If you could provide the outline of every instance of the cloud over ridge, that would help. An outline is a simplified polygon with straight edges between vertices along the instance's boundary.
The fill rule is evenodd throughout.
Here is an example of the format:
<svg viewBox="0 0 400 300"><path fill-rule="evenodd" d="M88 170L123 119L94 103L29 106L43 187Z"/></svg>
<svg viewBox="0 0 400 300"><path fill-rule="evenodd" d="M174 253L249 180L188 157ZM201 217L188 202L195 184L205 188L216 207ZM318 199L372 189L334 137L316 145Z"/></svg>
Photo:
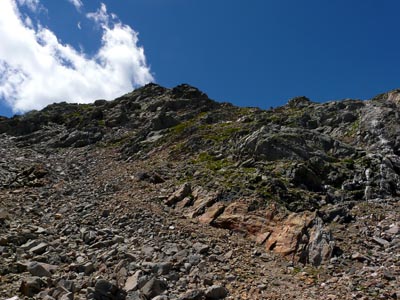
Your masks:
<svg viewBox="0 0 400 300"><path fill-rule="evenodd" d="M90 57L68 45L60 42L55 33L39 24L32 26L26 23L26 19L21 13L18 5L38 4L40 0L4 0L0 0L0 70L0 101L4 100L11 106L14 112L22 112L34 109L39 109L49 104L62 101L73 102L88 102L98 99L112 99L137 87L154 80L147 63L143 48L138 45L138 35L136 31L127 25L122 24L114 14L108 14L106 7L103 3L98 11L86 16L99 24L102 31L102 43L100 48L94 56ZM82 1L71 1L78 3Z"/></svg>

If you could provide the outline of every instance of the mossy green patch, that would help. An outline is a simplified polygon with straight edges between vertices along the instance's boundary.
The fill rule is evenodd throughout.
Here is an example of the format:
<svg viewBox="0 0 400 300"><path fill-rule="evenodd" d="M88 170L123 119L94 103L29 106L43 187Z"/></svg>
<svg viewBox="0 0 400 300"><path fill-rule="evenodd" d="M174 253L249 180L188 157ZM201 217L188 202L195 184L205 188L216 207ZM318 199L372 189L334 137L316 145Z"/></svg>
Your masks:
<svg viewBox="0 0 400 300"><path fill-rule="evenodd" d="M203 137L206 139L211 140L218 143L223 142L231 138L236 132L240 131L241 127L233 123L218 123L212 125L208 127Z"/></svg>
<svg viewBox="0 0 400 300"><path fill-rule="evenodd" d="M171 128L170 127L170 132L174 135L180 135L188 128L194 125L195 123L195 122L192 118L191 120L184 122L181 123Z"/></svg>
<svg viewBox="0 0 400 300"><path fill-rule="evenodd" d="M361 122L359 117L358 119L353 122L349 127L348 131L346 132L346 136L347 136L351 137L355 135L360 128L360 124Z"/></svg>
<svg viewBox="0 0 400 300"><path fill-rule="evenodd" d="M219 159L214 156L209 154L205 152L201 152L198 156L196 160L194 160L194 164L202 164L208 169L212 171L217 171L222 169L223 168L227 167L232 166L232 162L225 158L223 159Z"/></svg>

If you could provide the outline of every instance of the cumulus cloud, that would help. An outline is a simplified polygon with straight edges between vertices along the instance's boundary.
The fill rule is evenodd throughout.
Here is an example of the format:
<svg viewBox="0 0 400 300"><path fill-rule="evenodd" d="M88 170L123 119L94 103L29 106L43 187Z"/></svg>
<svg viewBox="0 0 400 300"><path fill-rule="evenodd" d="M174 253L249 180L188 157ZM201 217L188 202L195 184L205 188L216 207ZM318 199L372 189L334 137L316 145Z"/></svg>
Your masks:
<svg viewBox="0 0 400 300"><path fill-rule="evenodd" d="M87 16L100 25L102 32L102 45L94 56L90 57L66 44L62 44L54 33L49 29L36 24L36 28L29 26L21 15L16 0L0 0L0 98L6 101L15 112L22 112L34 109L39 109L49 104L62 101L86 103L98 99L112 99L137 87L154 80L147 65L143 47L138 46L138 34L130 27L121 23L116 17L107 13L106 7L103 3L98 11Z"/></svg>
<svg viewBox="0 0 400 300"><path fill-rule="evenodd" d="M78 11L80 10L83 5L82 1L80 0L67 0L72 4L73 4Z"/></svg>

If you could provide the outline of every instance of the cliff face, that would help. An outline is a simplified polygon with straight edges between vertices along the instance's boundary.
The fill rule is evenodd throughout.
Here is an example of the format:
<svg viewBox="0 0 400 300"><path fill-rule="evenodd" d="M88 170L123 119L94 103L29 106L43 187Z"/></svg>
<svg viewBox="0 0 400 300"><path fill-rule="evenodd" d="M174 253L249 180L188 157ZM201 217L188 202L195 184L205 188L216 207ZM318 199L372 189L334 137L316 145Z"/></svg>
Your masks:
<svg viewBox="0 0 400 300"><path fill-rule="evenodd" d="M316 104L305 97L293 98L287 105L269 110L236 107L227 103L217 103L192 86L181 85L169 90L152 83L112 101L97 100L92 104L53 104L42 110L11 118L0 118L0 198L5 205L0 217L1 224L0 239L2 247L10 253L0 271L7 277L29 271L30 261L43 261L58 268L55 274L82 274L85 285L69 293L82 294L95 299L124 299L133 293L152 299L162 292L172 299L223 299L227 286L234 299L246 299L244 294L231 290L254 286L247 294L248 299L263 299L264 295L283 295L284 289L272 288L268 294L260 286L261 277L238 280L238 274L233 271L229 280L221 275L220 263L238 267L231 254L209 262L210 256L220 257L222 252L238 248L243 259L267 261L271 264L280 261L278 254L296 266L326 266L346 272L346 266L373 262L393 278L397 277L399 257L392 257L387 267L384 263L386 253L399 248L398 228L400 181L400 105L400 90L386 93L367 101L347 100ZM38 282L32 291L26 280L18 286L25 295L45 290L50 295L57 286ZM217 286L193 284L193 269L201 279L209 272L215 275ZM224 244L225 235L245 237L243 246ZM392 279L385 278L381 293L393 293ZM129 275L140 277L144 285L125 287L135 279ZM159 263L170 263L168 271L160 271ZM182 295L197 290L199 298ZM137 254L116 255L134 248ZM287 279L289 291L296 274ZM191 230L181 229L175 234L175 227L184 225ZM29 230L20 231L22 224L30 224ZM186 255L179 259L175 256L185 250ZM95 280L101 274L106 283ZM131 267L132 261L138 261L137 268ZM102 290L108 283L109 295ZM192 284L182 286L183 278ZM203 260L205 267L201 268L196 265ZM220 293L220 298L213 298L212 293ZM115 251L111 256L105 257L107 251ZM339 283L332 291L340 292ZM80 250L70 257L76 246ZM51 238L60 241L53 246ZM321 283L314 279L315 288ZM254 252L256 257L246 258Z"/></svg>

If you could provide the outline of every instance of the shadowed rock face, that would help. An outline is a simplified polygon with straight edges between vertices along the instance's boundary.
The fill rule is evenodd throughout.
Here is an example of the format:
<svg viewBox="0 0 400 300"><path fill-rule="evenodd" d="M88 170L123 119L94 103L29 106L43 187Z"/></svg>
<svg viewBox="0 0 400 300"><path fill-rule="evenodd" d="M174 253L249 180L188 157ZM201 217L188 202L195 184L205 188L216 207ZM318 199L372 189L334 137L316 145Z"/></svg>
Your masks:
<svg viewBox="0 0 400 300"><path fill-rule="evenodd" d="M9 211L0 211L0 247L21 248L31 256L35 254L43 266L67 263L68 269L57 268L55 272L79 272L92 279L86 281L88 297L112 299L162 297L183 289L178 278L197 285L205 263L221 263L219 248L228 245L214 241L211 259L200 262L209 245L201 246L202 254L184 247L173 237L175 244L162 240L160 245L154 245L153 239L174 230L181 222L201 229L201 236L221 229L244 236L266 252L279 254L295 265L308 264L319 266L343 257L350 257L345 227L361 229L366 221L384 223L385 216L372 214L371 203L384 203L386 211L397 213L397 198L400 191L400 92L395 90L366 101L350 100L316 103L305 97L295 97L284 106L269 110L236 107L228 103L217 103L199 90L186 84L170 89L151 83L112 101L98 100L91 104L53 104L41 110L10 118L0 117L0 198L23 219L27 213L35 224L50 222L57 233L40 228L35 231L13 232L22 224L12 225ZM396 225L391 218L379 234L369 229L375 246L397 249ZM73 293L70 287L50 287L36 278L24 280L20 290L27 296L47 288L49 296ZM77 256L78 262L67 261L72 253L64 251L62 258L49 253L62 248L61 244L54 245L48 238L39 238L43 231L56 240L69 241L68 249L77 245L89 258ZM208 286L198 289L192 288L182 294L200 299L212 294L226 296L226 289L203 277ZM27 269L24 263L0 269L4 273ZM364 262L373 260L356 252L354 260ZM130 228L131 220L140 220L140 228ZM197 237L189 234L182 239L197 242ZM109 275L110 261L119 265ZM41 244L39 254L28 251ZM113 229L96 228L98 222ZM131 238L132 233L149 236ZM141 207L140 213L131 214L137 207ZM137 250L141 243L146 244L141 251ZM128 253L130 248L141 253ZM111 220L115 213L119 221ZM358 216L359 211L369 215ZM123 245L115 251L118 242ZM167 223L170 217L175 223Z"/></svg>

